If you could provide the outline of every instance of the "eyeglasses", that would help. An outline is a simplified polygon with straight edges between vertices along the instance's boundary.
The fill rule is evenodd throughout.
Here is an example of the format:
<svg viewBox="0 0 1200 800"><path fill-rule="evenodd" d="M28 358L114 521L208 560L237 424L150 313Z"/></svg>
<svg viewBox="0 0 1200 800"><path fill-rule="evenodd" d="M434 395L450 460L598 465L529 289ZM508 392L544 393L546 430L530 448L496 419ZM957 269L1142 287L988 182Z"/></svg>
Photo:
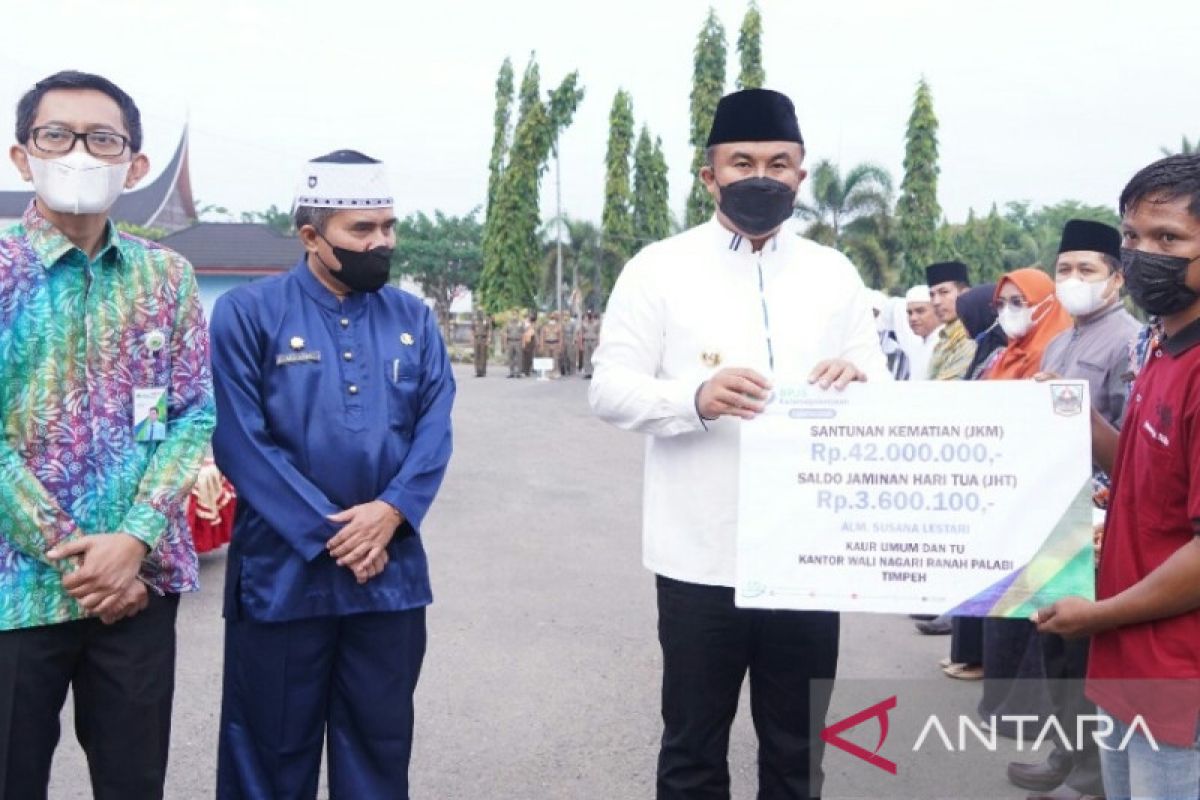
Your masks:
<svg viewBox="0 0 1200 800"><path fill-rule="evenodd" d="M77 141L83 139L86 150L95 157L111 158L122 155L129 145L129 137L107 131L92 131L80 133L58 126L45 126L32 129L31 136L33 144L41 151L53 154L65 154L73 150Z"/></svg>
<svg viewBox="0 0 1200 800"><path fill-rule="evenodd" d="M1029 306L1024 298L1020 295L1007 298L1000 298L993 302L992 306L995 311L1000 312L1007 306L1016 309L1021 309Z"/></svg>

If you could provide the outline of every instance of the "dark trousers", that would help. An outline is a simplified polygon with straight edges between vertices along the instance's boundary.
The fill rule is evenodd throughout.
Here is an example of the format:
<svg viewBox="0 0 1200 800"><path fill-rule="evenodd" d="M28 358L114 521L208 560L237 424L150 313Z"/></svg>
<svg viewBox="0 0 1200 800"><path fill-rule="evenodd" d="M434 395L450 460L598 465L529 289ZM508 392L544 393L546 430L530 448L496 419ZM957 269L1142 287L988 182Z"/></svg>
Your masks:
<svg viewBox="0 0 1200 800"><path fill-rule="evenodd" d="M425 609L397 612L371 613L274 623L226 621L224 684L218 762L217 797L221 800L310 800L316 797L323 746L327 736L330 800L402 800L409 797L408 774L413 728L413 699L426 645Z"/></svg>
<svg viewBox="0 0 1200 800"><path fill-rule="evenodd" d="M46 800L52 759L60 734L60 715L69 688L73 690L76 736L86 755L95 800L158 800L162 798L168 757L176 653L175 624L179 595L151 596L146 610L108 627L95 618L0 633L0 800Z"/></svg>
<svg viewBox="0 0 1200 800"><path fill-rule="evenodd" d="M823 777L820 765L823 745L811 721L825 719L837 663L840 618L835 613L736 609L733 588L692 584L657 576L659 636L664 662L662 705L664 729L658 765L657 800L729 800L730 784L727 760L729 737L744 677L749 673L752 715L758 738L759 800L794 800L819 796Z"/></svg>
<svg viewBox="0 0 1200 800"><path fill-rule="evenodd" d="M1080 716L1095 715L1097 710L1084 694L1090 638L1068 639L1052 634L1041 634L1042 655L1054 714L1072 741L1076 737ZM1057 747L1052 751L1049 761L1060 769L1071 768L1064 784L1082 794L1103 795L1099 750L1092 735L1097 725L1086 726L1078 751Z"/></svg>
<svg viewBox="0 0 1200 800"><path fill-rule="evenodd" d="M981 665L983 661L983 618L977 617L952 617L951 646L950 658L952 662L973 665Z"/></svg>

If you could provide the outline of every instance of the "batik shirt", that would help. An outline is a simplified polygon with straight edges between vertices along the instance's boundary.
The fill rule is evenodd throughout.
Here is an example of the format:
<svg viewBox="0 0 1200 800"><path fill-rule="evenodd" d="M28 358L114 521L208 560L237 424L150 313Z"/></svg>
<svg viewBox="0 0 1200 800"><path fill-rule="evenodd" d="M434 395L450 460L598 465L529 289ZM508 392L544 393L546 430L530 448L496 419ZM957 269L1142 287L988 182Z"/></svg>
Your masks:
<svg viewBox="0 0 1200 800"><path fill-rule="evenodd" d="M962 320L956 320L943 327L939 334L939 341L933 352L929 367L929 377L934 380L958 380L964 378L975 353L976 343L968 334Z"/></svg>
<svg viewBox="0 0 1200 800"><path fill-rule="evenodd" d="M98 255L89 259L31 205L20 222L0 235L0 513L0 629L24 628L81 618L84 612L62 588L61 578L70 565L49 560L45 553L61 542L82 535L122 532L138 538L150 549L139 576L157 593L195 590L197 561L186 523L185 504L215 421L206 329L193 272L186 260L166 248L116 231L110 223ZM167 435L163 441L135 442L134 390L165 389Z"/></svg>

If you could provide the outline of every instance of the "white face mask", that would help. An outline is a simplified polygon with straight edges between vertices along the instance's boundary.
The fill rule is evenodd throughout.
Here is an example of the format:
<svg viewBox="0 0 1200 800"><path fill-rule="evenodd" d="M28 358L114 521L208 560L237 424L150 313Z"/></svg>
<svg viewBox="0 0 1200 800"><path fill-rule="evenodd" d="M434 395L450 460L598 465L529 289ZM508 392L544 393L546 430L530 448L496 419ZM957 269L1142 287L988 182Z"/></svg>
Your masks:
<svg viewBox="0 0 1200 800"><path fill-rule="evenodd" d="M1011 339L1019 338L1025 335L1032 325L1033 310L1029 307L1015 308L1009 305L1005 305L998 314L998 324L1007 336Z"/></svg>
<svg viewBox="0 0 1200 800"><path fill-rule="evenodd" d="M1076 277L1072 277L1056 283L1056 294L1061 304L1071 315L1076 317L1088 315L1100 309L1107 301L1106 294L1109 283L1108 279L1096 282L1086 282Z"/></svg>
<svg viewBox="0 0 1200 800"><path fill-rule="evenodd" d="M66 155L55 159L42 159L29 154L28 160L36 195L52 210L67 214L96 214L108 211L122 192L131 162L112 164L103 161L82 150L74 150Z"/></svg>

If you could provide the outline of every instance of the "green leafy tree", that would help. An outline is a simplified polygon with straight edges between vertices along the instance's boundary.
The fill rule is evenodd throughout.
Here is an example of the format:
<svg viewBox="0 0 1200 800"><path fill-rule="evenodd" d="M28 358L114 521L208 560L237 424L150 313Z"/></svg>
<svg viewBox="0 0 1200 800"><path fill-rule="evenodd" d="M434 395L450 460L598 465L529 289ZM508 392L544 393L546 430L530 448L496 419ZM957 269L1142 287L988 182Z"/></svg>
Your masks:
<svg viewBox="0 0 1200 800"><path fill-rule="evenodd" d="M279 233L286 235L291 233L293 228L293 219L292 214L279 208L273 204L264 211L242 212L241 221L245 223L252 223L263 224Z"/></svg>
<svg viewBox="0 0 1200 800"><path fill-rule="evenodd" d="M167 236L169 232L166 229L154 227L147 227L123 221L118 221L115 226L118 230L140 238L152 241L157 241Z"/></svg>
<svg viewBox="0 0 1200 800"><path fill-rule="evenodd" d="M1104 223L1116 228L1120 227L1120 218L1113 209L1107 206L1086 204L1075 200L1066 200L1047 206L1043 206L1031 215L1030 232L1037 245L1036 263L1051 272L1057 258L1057 251L1066 222L1071 219L1084 219Z"/></svg>
<svg viewBox="0 0 1200 800"><path fill-rule="evenodd" d="M892 177L880 166L870 163L855 165L843 176L838 165L828 160L820 160L813 166L809 182L812 201L798 203L796 213L798 217L818 224L817 231L827 227L831 245L840 244L843 227L856 216L887 213L891 207Z"/></svg>
<svg viewBox="0 0 1200 800"><path fill-rule="evenodd" d="M1178 150L1167 147L1160 148L1165 157L1178 154L1183 155L1190 155L1200 153L1200 136L1193 142L1189 141L1188 137L1185 135L1181 137L1181 144Z"/></svg>
<svg viewBox="0 0 1200 800"><path fill-rule="evenodd" d="M493 209L509 146L511 131L511 115L514 87L514 77L511 59L506 57L501 67L497 78L495 95L496 109L494 115L494 134L489 169L489 178L486 209L485 213L490 215ZM487 224L485 216L485 229Z"/></svg>
<svg viewBox="0 0 1200 800"><path fill-rule="evenodd" d="M649 129L644 124L639 136L634 158L633 229L636 249L671 236L672 222L669 206L669 194L668 171L662 148L661 138L656 138L652 144Z"/></svg>
<svg viewBox="0 0 1200 800"><path fill-rule="evenodd" d="M906 280L913 284L923 282L923 268L934 260L938 225L942 213L937 199L938 161L937 119L934 112L931 91L923 77L919 82L915 94L912 112L907 125L903 177L897 211L901 251Z"/></svg>
<svg viewBox="0 0 1200 800"><path fill-rule="evenodd" d="M765 73L762 63L762 19L757 3L751 0L743 19L737 42L740 64L740 69L737 85L738 89L760 88L765 85Z"/></svg>
<svg viewBox="0 0 1200 800"><path fill-rule="evenodd" d="M686 204L685 225L691 227L707 220L714 211L714 203L698 174L705 164L705 144L719 100L724 93L726 66L726 52L725 29L711 7L700 32L694 52L693 84L690 97L691 119L691 131L690 142L694 149L692 168L693 182Z"/></svg>
<svg viewBox="0 0 1200 800"><path fill-rule="evenodd" d="M479 302L490 314L516 307L529 307L535 304L541 273L541 244L538 234L540 222L540 183L557 136L571 121L584 92L578 84L578 72L571 73L543 101L540 92L540 73L535 57L531 55L519 92L519 113L507 161L496 189L493 213L489 213L488 233L484 250L484 264L478 287Z"/></svg>
<svg viewBox="0 0 1200 800"><path fill-rule="evenodd" d="M944 220L938 232L935 258L939 260L959 260L965 263L974 282L987 282L995 280L1006 271L1005 266L1006 239L1011 244L1018 242L1013 236L1012 224L1001 218L993 204L991 212L984 219L979 219L972 208L963 224L951 224Z"/></svg>
<svg viewBox="0 0 1200 800"><path fill-rule="evenodd" d="M224 222L233 221L233 215L227 207L217 204L204 202L197 198L195 202L197 210L197 221L206 222Z"/></svg>
<svg viewBox="0 0 1200 800"><path fill-rule="evenodd" d="M978 282L996 281L1007 272L1024 267L1037 267L1052 273L1063 228L1069 219L1089 219L1117 227L1120 221L1114 211L1108 207L1085 204L1075 200L1067 200L1035 209L1029 202L1007 202L1003 214L994 203L988 214L980 219L971 209L965 222L958 224L943 223L939 230L937 254L938 259L956 258L968 264L973 279Z"/></svg>
<svg viewBox="0 0 1200 800"><path fill-rule="evenodd" d="M854 166L843 176L838 166L831 161L821 160L814 165L809 183L812 200L797 204L796 217L810 221L805 235L816 241L840 249L859 270L864 282L873 288L890 289L897 280L897 241L895 219L891 216L892 180L886 170L869 162Z"/></svg>
<svg viewBox="0 0 1200 800"><path fill-rule="evenodd" d="M606 293L610 290L620 270L632 254L635 246L631 186L631 159L633 147L634 125L632 103L629 94L622 89L617 91L610 110L608 140L605 159L606 168L605 199L602 215L602 229L604 254L603 275L603 288Z"/></svg>
<svg viewBox="0 0 1200 800"><path fill-rule="evenodd" d="M899 265L899 245L896 219L887 208L880 208L869 214L858 216L845 225L839 248L857 268L865 284L872 288L888 291L909 288L900 284Z"/></svg>
<svg viewBox="0 0 1200 800"><path fill-rule="evenodd" d="M397 223L397 241L392 264L393 276L407 276L417 283L426 297L432 300L440 323L446 328L451 304L461 292L476 289L483 264L483 225L479 222L480 209L476 208L462 218L435 211L432 218L422 212L412 214Z"/></svg>
<svg viewBox="0 0 1200 800"><path fill-rule="evenodd" d="M580 303L586 305L599 278L602 259L601 230L596 224L588 220L576 219L565 215L561 218L552 218L546 222L542 231L544 255L543 262L544 266L541 297L553 299L556 267L558 225L562 224L564 282L568 290L578 291Z"/></svg>
<svg viewBox="0 0 1200 800"><path fill-rule="evenodd" d="M500 196L513 138L512 114L514 79L511 59L506 57L500 68L496 81L493 143L489 169L489 179L483 238L483 270L478 294L480 304L494 313L502 307L491 307L494 298L496 303L507 292L504 256L498 232L509 224L504 215L517 212L513 198L506 198L510 202L500 203ZM530 107L539 97L539 73L532 54L522 81L520 100L520 114L523 119Z"/></svg>

